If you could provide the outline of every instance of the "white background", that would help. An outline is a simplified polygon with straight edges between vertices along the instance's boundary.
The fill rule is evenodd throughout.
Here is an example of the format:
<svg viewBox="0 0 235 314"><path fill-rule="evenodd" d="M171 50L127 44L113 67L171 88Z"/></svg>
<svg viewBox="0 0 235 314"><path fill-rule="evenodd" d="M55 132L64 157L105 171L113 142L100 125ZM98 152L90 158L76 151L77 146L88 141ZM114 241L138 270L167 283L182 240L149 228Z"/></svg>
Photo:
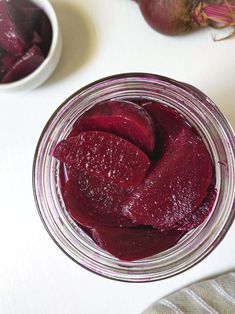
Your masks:
<svg viewBox="0 0 235 314"><path fill-rule="evenodd" d="M1 200L0 213L0 314L7 314L91 314L95 313L128 314L139 313L152 302L177 289L200 279L234 269L235 261L234 239L235 235L235 223L231 228L222 243L203 261L192 269L168 280L147 284L133 284L121 283L102 278L83 269L70 260L53 242L44 228L38 216L33 197L31 183L31 171L33 155L38 138L46 121L63 100L76 90L88 83L99 78L121 72L139 71L156 73L189 83L196 86L209 96L220 107L235 129L235 38L219 42L212 41L213 29L205 29L186 36L170 38L153 31L144 21L136 3L130 0L52 0L60 21L64 39L63 55L56 71L44 85L33 91L16 94L0 94L0 196Z"/></svg>

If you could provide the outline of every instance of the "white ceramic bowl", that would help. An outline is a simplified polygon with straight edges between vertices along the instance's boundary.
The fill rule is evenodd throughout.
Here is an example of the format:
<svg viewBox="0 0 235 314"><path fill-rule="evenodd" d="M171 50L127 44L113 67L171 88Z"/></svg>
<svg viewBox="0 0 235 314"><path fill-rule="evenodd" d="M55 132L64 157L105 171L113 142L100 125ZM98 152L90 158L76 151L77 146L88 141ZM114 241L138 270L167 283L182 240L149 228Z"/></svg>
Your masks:
<svg viewBox="0 0 235 314"><path fill-rule="evenodd" d="M52 39L51 46L49 52L47 56L40 66L29 75L17 81L11 83L7 83L1 84L0 82L0 92L13 92L27 90L32 89L40 85L49 78L55 69L59 61L61 55L62 47L62 37L57 18L54 10L52 6L48 0L30 0L33 2L41 8L42 8L47 15L50 21L52 28Z"/></svg>

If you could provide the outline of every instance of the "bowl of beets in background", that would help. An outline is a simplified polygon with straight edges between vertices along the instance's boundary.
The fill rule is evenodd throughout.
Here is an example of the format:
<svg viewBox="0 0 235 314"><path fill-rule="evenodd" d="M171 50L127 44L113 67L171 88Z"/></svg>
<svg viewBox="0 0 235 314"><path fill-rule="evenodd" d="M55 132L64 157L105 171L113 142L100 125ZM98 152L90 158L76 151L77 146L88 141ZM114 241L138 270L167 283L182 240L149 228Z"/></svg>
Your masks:
<svg viewBox="0 0 235 314"><path fill-rule="evenodd" d="M35 88L37 86L41 84L51 75L58 63L61 53L62 41L57 19L54 10L48 0L0 0L0 87L0 91L15 91Z"/></svg>
<svg viewBox="0 0 235 314"><path fill-rule="evenodd" d="M234 133L223 115L208 97L190 85L157 75L132 73L113 76L95 82L79 90L63 103L52 116L45 127L39 140L35 155L33 170L33 186L36 203L44 225L54 240L67 255L82 266L96 273L112 279L134 282L144 282L162 279L175 275L191 267L208 255L223 238L234 219L235 148Z"/></svg>

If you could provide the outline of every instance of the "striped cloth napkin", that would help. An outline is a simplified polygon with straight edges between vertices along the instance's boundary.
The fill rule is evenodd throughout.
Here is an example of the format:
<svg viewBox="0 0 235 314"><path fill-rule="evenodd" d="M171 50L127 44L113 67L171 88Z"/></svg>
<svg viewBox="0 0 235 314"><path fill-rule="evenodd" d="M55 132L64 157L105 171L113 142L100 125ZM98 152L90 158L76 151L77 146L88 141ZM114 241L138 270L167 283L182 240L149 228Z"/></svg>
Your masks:
<svg viewBox="0 0 235 314"><path fill-rule="evenodd" d="M203 281L192 285L166 297L166 298L161 299L152 305L146 310L141 314L209 314L207 313L216 314L235 314L235 272L231 272L211 280Z"/></svg>

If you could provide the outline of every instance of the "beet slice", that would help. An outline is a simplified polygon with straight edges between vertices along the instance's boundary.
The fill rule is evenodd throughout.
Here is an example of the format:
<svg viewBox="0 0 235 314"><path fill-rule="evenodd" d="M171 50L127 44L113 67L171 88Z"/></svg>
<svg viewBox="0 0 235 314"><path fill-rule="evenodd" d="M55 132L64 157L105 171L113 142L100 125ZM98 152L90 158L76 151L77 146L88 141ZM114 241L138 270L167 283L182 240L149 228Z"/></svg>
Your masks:
<svg viewBox="0 0 235 314"><path fill-rule="evenodd" d="M6 55L6 56L2 58L2 62L5 74L6 73L14 66L14 65L17 58L18 57L16 57L13 55Z"/></svg>
<svg viewBox="0 0 235 314"><path fill-rule="evenodd" d="M0 47L0 60L5 56L6 52Z"/></svg>
<svg viewBox="0 0 235 314"><path fill-rule="evenodd" d="M164 140L166 140L171 136L175 134L178 134L181 129L185 126L189 127L189 125L185 122L183 118L175 109L154 101L148 101L142 105L152 118L157 128L157 129L161 134Z"/></svg>
<svg viewBox="0 0 235 314"><path fill-rule="evenodd" d="M212 211L215 201L217 194L217 192L213 184L209 189L208 194L196 211L195 211L187 216L182 220L177 222L175 226L174 225L174 229L187 231L197 227L204 222L204 221L209 215Z"/></svg>
<svg viewBox="0 0 235 314"><path fill-rule="evenodd" d="M159 147L157 147L159 155L157 159L159 159L164 151L170 146L171 146L177 136L184 127L189 127L189 126L175 109L168 107L160 103L153 101L149 101L142 104L142 105L152 118L154 122L156 130L157 142Z"/></svg>
<svg viewBox="0 0 235 314"><path fill-rule="evenodd" d="M119 137L106 132L96 131L87 131L79 134L78 136L69 138L59 143L55 148L53 154L54 157L68 165L88 175L99 178L100 181L108 182L112 182L123 188L132 188L138 186L143 180L150 164L148 157L137 147L123 139Z"/></svg>
<svg viewBox="0 0 235 314"><path fill-rule="evenodd" d="M53 32L51 24L46 14L42 14L40 23L38 33L41 38L41 42L40 47L42 50L45 56L47 56L49 52L51 45L52 40L52 36Z"/></svg>
<svg viewBox="0 0 235 314"><path fill-rule="evenodd" d="M5 67L3 61L4 57L5 59L6 53L0 46L0 82L3 77L5 73Z"/></svg>
<svg viewBox="0 0 235 314"><path fill-rule="evenodd" d="M34 45L22 56L20 57L7 73L6 73L1 82L3 83L7 83L15 81L20 79L23 78L31 73L40 66L44 59L44 58L43 54L41 50L38 46Z"/></svg>
<svg viewBox="0 0 235 314"><path fill-rule="evenodd" d="M27 44L25 41L24 36L16 26L13 16L13 15L8 4L5 0L0 0L0 17L1 15L0 22L0 47L11 54L15 55L22 54L27 48Z"/></svg>
<svg viewBox="0 0 235 314"><path fill-rule="evenodd" d="M14 19L16 25L18 30L24 35L25 40L26 40L28 45L30 45L37 44L42 42L41 38L38 34L38 31L40 31L40 27L42 18L42 15L44 15L44 12L38 7L30 7L18 6L17 8L16 3L12 4L12 10L14 9L16 13ZM36 41L35 40L35 33L37 33L37 37L41 39Z"/></svg>
<svg viewBox="0 0 235 314"><path fill-rule="evenodd" d="M177 222L196 210L206 196L212 177L212 164L210 156L203 141L190 128L184 127L179 134L175 137L173 142L165 151L161 159L156 164L152 171L144 181L133 193L123 206L124 214L138 224L149 225L163 229L171 228Z"/></svg>
<svg viewBox="0 0 235 314"><path fill-rule="evenodd" d="M118 258L124 261L132 261L140 259L151 256L168 249L177 243L177 242L184 233L183 231L169 231L161 232L153 229L121 228L114 228L104 227L100 227L94 228L90 231L94 240L99 246L113 255Z"/></svg>
<svg viewBox="0 0 235 314"><path fill-rule="evenodd" d="M41 43L42 45L42 39L41 38L36 31L33 31L32 33L32 37L31 41L33 45L38 45L38 47Z"/></svg>
<svg viewBox="0 0 235 314"><path fill-rule="evenodd" d="M106 101L96 105L78 120L75 124L71 136L78 135L81 131L94 130L106 131L117 135L131 142L146 152L152 152L155 145L155 138L153 121L145 109L131 102L120 100L114 100L110 101Z"/></svg>
<svg viewBox="0 0 235 314"><path fill-rule="evenodd" d="M60 183L60 189L67 209L71 216L79 225L87 227L95 227L99 225L104 225L120 227L121 226L135 226L130 219L122 215L122 204L128 197L132 191L131 189L124 189L112 183L106 183L98 180L98 178L84 175L82 172L78 173L78 170L61 163L59 171Z"/></svg>
<svg viewBox="0 0 235 314"><path fill-rule="evenodd" d="M63 197L67 211L68 211L73 219L81 225L88 227L95 227L100 225L119 226L132 226L134 225L131 220L123 216L121 208L121 203L130 195L130 191L121 188L113 184L100 181L95 177L87 177L81 173L75 178L69 179L65 185L64 190Z"/></svg>
<svg viewBox="0 0 235 314"><path fill-rule="evenodd" d="M20 0L22 1L9 3L9 8L14 21L18 30L22 34L23 34L26 41L29 45L38 44L43 52L45 57L47 56L51 44L52 38L52 29L51 24L47 16L41 8L34 5L30 5L29 1L24 1Z"/></svg>
<svg viewBox="0 0 235 314"><path fill-rule="evenodd" d="M42 15L45 14L39 7L21 7L20 5L19 9L22 13L22 17L25 19L20 21L26 31L30 31L34 30L38 32L40 29Z"/></svg>
<svg viewBox="0 0 235 314"><path fill-rule="evenodd" d="M33 2L29 0L8 0L8 2L13 4L14 6L18 7L18 9L34 8L38 8L37 5Z"/></svg>

